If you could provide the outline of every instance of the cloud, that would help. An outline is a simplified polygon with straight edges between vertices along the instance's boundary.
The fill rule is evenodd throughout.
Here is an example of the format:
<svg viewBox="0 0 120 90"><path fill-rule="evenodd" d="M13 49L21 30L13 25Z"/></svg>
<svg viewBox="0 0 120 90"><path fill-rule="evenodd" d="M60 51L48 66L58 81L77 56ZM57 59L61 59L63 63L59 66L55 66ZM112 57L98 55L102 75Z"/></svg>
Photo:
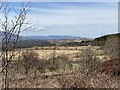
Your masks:
<svg viewBox="0 0 120 90"><path fill-rule="evenodd" d="M38 35L42 36L55 35L60 35L75 36L86 37L93 38L103 35L107 34L116 33L118 32L117 24L77 24L67 25L61 24L63 25L52 25L49 27L50 28L44 31L43 32L39 31L36 33L35 31L31 31L28 33L22 33L25 35L27 34L35 36L40 36Z"/></svg>
<svg viewBox="0 0 120 90"><path fill-rule="evenodd" d="M38 20L40 25L41 23L42 25L47 24L82 24L86 23L90 24L99 23L116 23L118 18L118 4L116 3L102 3L104 2L100 3L94 2L93 3L89 2L85 3L86 2L81 2L77 3L73 2L69 3L65 2L59 3L55 2L53 3L49 3L41 2L43 3L37 2L39 3L31 3L32 7L30 13L28 15L28 20L35 24ZM20 4L21 3L17 4L15 2L15 8L18 9ZM16 13L12 12L11 13L9 16L10 18L14 16L14 14Z"/></svg>
<svg viewBox="0 0 120 90"><path fill-rule="evenodd" d="M88 24L97 23L116 23L117 21L117 6L114 6L114 4L110 8L110 5L112 5L113 4L108 4L106 6L109 6L108 8L105 8L105 3L103 6L101 6L92 8L88 8L88 6L84 7L79 6L73 7L73 5L66 4L66 6L62 6L65 8L58 8L60 9L55 8L49 9L51 8L34 8L33 6L32 11L31 13L33 14L30 15L31 20L39 20L40 22L40 24L80 24L84 23ZM35 13L32 13L33 11ZM59 5L61 5L60 3Z"/></svg>
<svg viewBox="0 0 120 90"><path fill-rule="evenodd" d="M29 31L34 32L38 32L47 30L51 27L48 25L40 25L37 21L37 24L27 24L27 25L23 27L23 32L25 28L26 30L28 28Z"/></svg>

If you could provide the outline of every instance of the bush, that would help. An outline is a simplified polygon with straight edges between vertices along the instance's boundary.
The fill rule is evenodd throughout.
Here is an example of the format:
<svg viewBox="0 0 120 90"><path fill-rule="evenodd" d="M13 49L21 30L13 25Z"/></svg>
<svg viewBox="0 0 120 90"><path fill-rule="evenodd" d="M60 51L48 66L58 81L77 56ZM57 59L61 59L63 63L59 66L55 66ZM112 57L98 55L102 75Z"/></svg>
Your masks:
<svg viewBox="0 0 120 90"><path fill-rule="evenodd" d="M35 68L42 73L45 73L46 67L46 66L48 63L46 62L49 62L44 59L40 59L38 66Z"/></svg>
<svg viewBox="0 0 120 90"><path fill-rule="evenodd" d="M66 68L71 69L72 68L72 64L71 64L67 55L63 54L62 54L56 57L56 63L57 63L59 68L63 70L68 69Z"/></svg>
<svg viewBox="0 0 120 90"><path fill-rule="evenodd" d="M119 88L120 77L112 77L107 75L101 74L97 72L92 72L94 73L84 74L82 76L82 73L77 73L73 75L69 75L69 77L67 76L63 76L59 78L58 77L59 84L60 84L62 88Z"/></svg>
<svg viewBox="0 0 120 90"><path fill-rule="evenodd" d="M79 68L80 71L83 72L90 72L98 68L98 67L101 63L99 59L94 55L93 51L89 48L87 49L86 49L83 51L82 52L80 55Z"/></svg>
<svg viewBox="0 0 120 90"><path fill-rule="evenodd" d="M109 36L106 41L104 48L104 49L106 53L111 59L118 58L119 58L120 54L119 56L120 52L119 54L120 46L120 42L119 44L120 36Z"/></svg>
<svg viewBox="0 0 120 90"><path fill-rule="evenodd" d="M29 69L32 69L37 67L39 63L39 56L37 52L30 50L24 50L21 55L21 60L19 60L20 67L21 66L24 68L25 72L25 74L28 74Z"/></svg>
<svg viewBox="0 0 120 90"><path fill-rule="evenodd" d="M47 60L44 59L43 60L40 60L40 62L38 68L37 68L40 72L45 72L46 70L49 70L49 71L62 70L65 71L67 68L73 67L71 66L71 63L69 62L68 56L65 55L59 55L53 58L52 57ZM55 59L53 60L53 59ZM54 62L53 62L54 61Z"/></svg>

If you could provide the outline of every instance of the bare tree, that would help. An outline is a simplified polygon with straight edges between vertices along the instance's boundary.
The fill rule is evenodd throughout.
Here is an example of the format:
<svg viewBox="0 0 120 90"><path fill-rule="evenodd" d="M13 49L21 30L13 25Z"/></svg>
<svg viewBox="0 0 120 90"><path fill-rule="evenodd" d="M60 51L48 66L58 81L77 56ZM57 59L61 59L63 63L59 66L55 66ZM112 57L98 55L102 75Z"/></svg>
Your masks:
<svg viewBox="0 0 120 90"><path fill-rule="evenodd" d="M8 4L5 4L4 8L2 12L2 14L3 16L1 21L0 24L2 28L3 33L2 44L3 44L2 47L3 51L2 49L2 53L1 55L3 63L2 66L2 70L0 72L1 73L5 74L4 75L3 83L4 82L3 88L7 89L8 87L8 67L11 61L18 53L16 50L17 44L19 40L19 36L22 29L23 31L23 26L24 24L28 24L28 22L26 22L28 12L30 11L30 3L24 4L23 2L19 11L19 12L15 10L16 9L12 7L11 9ZM12 10L15 11L16 14L13 19L10 19L9 15Z"/></svg>

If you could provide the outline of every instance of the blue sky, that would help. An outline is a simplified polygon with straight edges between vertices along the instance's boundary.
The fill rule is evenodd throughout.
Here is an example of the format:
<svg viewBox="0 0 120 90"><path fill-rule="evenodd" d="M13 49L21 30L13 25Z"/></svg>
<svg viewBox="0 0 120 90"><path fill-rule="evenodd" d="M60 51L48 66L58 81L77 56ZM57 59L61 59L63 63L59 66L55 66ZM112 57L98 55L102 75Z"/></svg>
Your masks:
<svg viewBox="0 0 120 90"><path fill-rule="evenodd" d="M39 36L39 35L43 36L54 35L61 35L74 36L87 37L92 38L101 36L106 34L117 33L118 31L118 3L116 2L31 2L31 10L29 14L28 15L28 19L31 23L31 24L24 27L27 27L33 24L33 26L31 29L21 33L21 35ZM16 9L19 9L20 5L20 2L12 2L12 3ZM13 11L10 15L11 18L13 14L14 16L14 12Z"/></svg>

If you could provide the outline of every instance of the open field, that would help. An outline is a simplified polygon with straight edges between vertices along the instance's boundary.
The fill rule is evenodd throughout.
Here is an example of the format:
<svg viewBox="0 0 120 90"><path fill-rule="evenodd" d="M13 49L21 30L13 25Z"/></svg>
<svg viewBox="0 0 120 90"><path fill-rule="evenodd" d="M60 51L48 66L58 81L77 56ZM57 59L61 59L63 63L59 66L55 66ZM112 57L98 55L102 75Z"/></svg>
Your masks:
<svg viewBox="0 0 120 90"><path fill-rule="evenodd" d="M50 87L56 87L60 88L62 86L59 83L58 79L61 77L63 77L65 75L67 77L73 76L75 71L79 70L79 63L82 55L85 50L90 49L94 55L95 56L102 62L103 62L110 58L106 55L105 56L104 50L100 50L102 49L98 46L87 46L69 47L64 47L56 46L55 48L50 46L51 47L43 47L45 48L40 47L36 47L24 49L16 50L15 53L19 51L22 53L23 52L26 50L36 52L38 55L39 60L36 62L39 64L35 64L31 69L30 67L27 74L24 74L25 71L24 66L22 66L18 60L18 59L18 55L16 55L14 59L13 59L10 67L12 68L8 70L10 70L9 73L9 84L11 88L18 86L16 87L18 87L22 86L23 88L26 87L30 86L31 87L39 87L37 88L43 87L41 88ZM55 65L60 65L60 67L56 67L55 70L50 70L50 68L54 64L50 62L54 59L56 63L57 62L60 62L58 63L59 64L55 63ZM36 72L37 73L33 73L35 72L36 65L42 65L42 63L44 64L45 65L41 67L46 68L46 69L41 71L41 69L37 69ZM49 65L46 63L49 63L50 67L46 67L43 67L47 65ZM29 58L28 60L32 58L31 56L27 57ZM36 81L32 84L31 82L33 82L33 80ZM16 71L16 70L18 66L18 71ZM68 63L70 63L70 67L69 65ZM43 62L41 62L42 59L43 61ZM26 64L28 63L23 62ZM24 83L29 82L26 84ZM12 73L13 71L14 73L14 74ZM18 63L16 62L18 61ZM27 53L26 54L27 56ZM60 60L62 61L59 61Z"/></svg>
<svg viewBox="0 0 120 90"><path fill-rule="evenodd" d="M54 46L49 46L51 47L44 47L42 50L42 47L37 47L37 49L36 51L36 47L30 48L27 49L33 51L37 52L40 58L48 58L53 56L53 52L55 55L56 56L63 55L63 54L67 56L71 59L72 62L72 60L75 61L73 60L77 57L74 57L78 54L82 53L82 51L84 51L86 49L91 49L97 57L101 59L101 61L104 61L104 58L107 59L107 55L105 55L104 50L101 50L99 46L82 46L70 47L56 46L54 51Z"/></svg>
<svg viewBox="0 0 120 90"><path fill-rule="evenodd" d="M95 55L96 56L100 59L102 60L100 61L104 61L109 59L107 55L106 56L104 50L101 50L99 46L82 46L70 47L56 46L54 50L54 46L49 46L47 47L43 47L45 48L39 47L28 48L26 49L27 48L19 49L15 50L14 53L22 52L23 51L28 50L37 52L39 56L39 58L49 59L49 58L53 57L53 54L56 58L56 56L65 55L69 57L69 60L73 61L78 58L76 57L77 55L83 53L81 52L87 49L91 49ZM16 60L18 58L18 54L17 54L13 60ZM11 55L12 55L11 51L10 54Z"/></svg>

